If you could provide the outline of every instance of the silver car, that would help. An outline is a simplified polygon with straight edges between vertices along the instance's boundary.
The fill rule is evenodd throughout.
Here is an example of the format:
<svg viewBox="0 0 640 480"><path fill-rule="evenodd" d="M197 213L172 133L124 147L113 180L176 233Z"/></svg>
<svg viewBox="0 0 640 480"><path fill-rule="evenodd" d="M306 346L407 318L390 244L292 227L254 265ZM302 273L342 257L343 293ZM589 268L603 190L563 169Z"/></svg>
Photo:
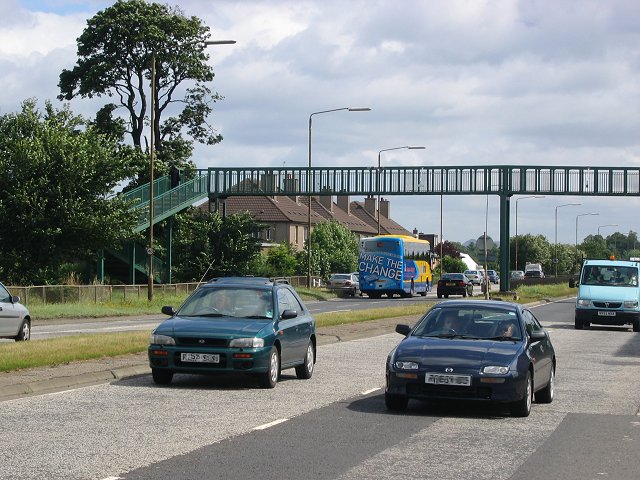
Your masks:
<svg viewBox="0 0 640 480"><path fill-rule="evenodd" d="M10 338L19 341L23 341L30 340L31 336L31 320L29 312L20 302L20 297L11 295L4 285L0 284L0 338Z"/></svg>
<svg viewBox="0 0 640 480"><path fill-rule="evenodd" d="M341 273L333 273L327 282L327 289L335 292L339 295L347 295L354 296L360 293L358 275L351 273L339 274Z"/></svg>

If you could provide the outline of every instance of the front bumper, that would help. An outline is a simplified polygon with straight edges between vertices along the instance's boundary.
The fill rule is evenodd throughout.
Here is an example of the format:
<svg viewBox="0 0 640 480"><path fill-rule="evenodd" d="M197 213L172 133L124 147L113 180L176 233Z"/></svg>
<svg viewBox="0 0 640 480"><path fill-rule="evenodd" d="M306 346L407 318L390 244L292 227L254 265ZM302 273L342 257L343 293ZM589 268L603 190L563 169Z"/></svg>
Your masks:
<svg viewBox="0 0 640 480"><path fill-rule="evenodd" d="M477 374L471 375L471 386L435 385L425 383L425 372L417 373L417 378L413 379L403 378L399 375L404 375L409 372L397 372L388 370L386 374L386 393L403 396L414 399L423 400L466 400L486 402L497 402L504 403L513 402L521 399L525 393L526 377L513 373L501 376L481 375ZM501 380L501 383L493 383Z"/></svg>
<svg viewBox="0 0 640 480"><path fill-rule="evenodd" d="M174 373L186 373L205 374L238 372L253 373L263 373L267 371L269 366L269 355L271 351L271 345L260 348L232 348L200 349L189 346L170 346L150 345L148 349L148 355L150 367L156 369L168 370ZM218 363L207 363L185 362L181 361L181 353L197 353L216 354L220 356Z"/></svg>
<svg viewBox="0 0 640 480"><path fill-rule="evenodd" d="M617 310L591 309L575 308L575 320L584 323L590 323L602 325L611 325L615 326L630 325L640 321L640 312L627 310ZM615 313L615 316L605 315L601 315L599 312Z"/></svg>

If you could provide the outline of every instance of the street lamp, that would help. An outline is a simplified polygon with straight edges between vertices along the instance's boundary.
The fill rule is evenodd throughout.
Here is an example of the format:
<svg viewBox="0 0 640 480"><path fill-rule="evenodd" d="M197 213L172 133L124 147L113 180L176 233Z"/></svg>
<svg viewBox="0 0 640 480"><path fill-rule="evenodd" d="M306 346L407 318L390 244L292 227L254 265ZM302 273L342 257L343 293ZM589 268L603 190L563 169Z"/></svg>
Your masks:
<svg viewBox="0 0 640 480"><path fill-rule="evenodd" d="M381 153L383 152L402 149L407 149L411 150L418 149L424 149L427 147L421 146L401 146L403 147L398 147L383 149L378 152L378 160L377 183L377 188L380 193L380 188L381 164ZM381 233L380 210L380 194L378 192L377 205L377 234L380 235Z"/></svg>
<svg viewBox="0 0 640 480"><path fill-rule="evenodd" d="M600 228L609 227L616 227L620 225L616 224L607 224L605 225L601 225L597 227L598 229L598 234L600 237Z"/></svg>
<svg viewBox="0 0 640 480"><path fill-rule="evenodd" d="M150 172L149 195L149 227L147 252L148 268L148 299L150 302L153 298L153 288L154 284L153 277L154 231L153 223L154 215L154 168L155 146L155 108L157 92L156 91L156 51L153 49L151 57L151 89L150 128L151 132L150 139ZM205 46L214 45L236 44L236 40L207 40L202 42L194 42Z"/></svg>
<svg viewBox="0 0 640 480"><path fill-rule="evenodd" d="M309 117L308 136L308 164L307 183L308 205L307 234L307 287L311 288L311 217L311 195L312 185L311 178L312 156L312 117L315 115L333 112L342 111L356 112L371 111L369 107L356 108L348 107L341 108L315 112L311 113Z"/></svg>
<svg viewBox="0 0 640 480"><path fill-rule="evenodd" d="M515 216L515 270L518 270L518 201L531 198L546 198L543 196L533 195L531 196L527 196L521 197L516 199Z"/></svg>
<svg viewBox="0 0 640 480"><path fill-rule="evenodd" d="M559 262L557 252L558 241L557 236L557 227L558 213L558 209L563 207L570 206L580 206L582 203L572 203L568 204L559 205L555 207L555 233L554 254L555 276L556 278L558 274L558 264Z"/></svg>
<svg viewBox="0 0 640 480"><path fill-rule="evenodd" d="M595 216L599 215L599 213L591 212L593 213L578 214L576 217L576 226L575 241L576 259L576 263L578 259L578 246L577 248L578 240L578 219L582 216Z"/></svg>

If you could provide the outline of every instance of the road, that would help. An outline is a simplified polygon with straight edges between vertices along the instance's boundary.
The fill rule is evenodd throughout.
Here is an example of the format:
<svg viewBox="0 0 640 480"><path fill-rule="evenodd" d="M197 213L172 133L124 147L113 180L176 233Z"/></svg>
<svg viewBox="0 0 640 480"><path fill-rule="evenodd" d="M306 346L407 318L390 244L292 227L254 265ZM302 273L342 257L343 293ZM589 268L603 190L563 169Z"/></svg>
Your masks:
<svg viewBox="0 0 640 480"><path fill-rule="evenodd" d="M129 318L122 320L113 319L103 320L98 319L82 320L47 320L35 321L32 330L32 339L36 340L64 336L83 334L120 332L140 330L151 330L167 317L159 313L155 315L145 315L138 318ZM336 301L320 302L308 302L307 305L313 314L333 312L353 311L376 308L385 308L404 305L408 303L429 302L437 301L436 294L434 290L425 296L415 296L411 298L402 298L396 297L392 299L383 298L375 300L360 296L334 299ZM474 287L476 296L482 295L479 287ZM493 290L498 290L499 286L493 285Z"/></svg>
<svg viewBox="0 0 640 480"><path fill-rule="evenodd" d="M436 405L411 401L405 414L386 413L383 400L384 364L387 353L401 338L395 333L364 339L319 346L317 368L311 380L297 380L293 371L284 371L283 380L274 390L260 390L252 381L177 375L170 387L156 387L149 376L53 394L4 402L0 411L0 479L204 479L262 478L267 479L398 479L505 479L562 478L568 480L636 478L640 467L640 418L637 414L640 404L640 336L627 329L608 327L579 331L573 329L573 300L567 300L534 308L535 313L551 333L558 359L556 400L549 405L535 404L530 418L513 418L500 408L463 404Z"/></svg>

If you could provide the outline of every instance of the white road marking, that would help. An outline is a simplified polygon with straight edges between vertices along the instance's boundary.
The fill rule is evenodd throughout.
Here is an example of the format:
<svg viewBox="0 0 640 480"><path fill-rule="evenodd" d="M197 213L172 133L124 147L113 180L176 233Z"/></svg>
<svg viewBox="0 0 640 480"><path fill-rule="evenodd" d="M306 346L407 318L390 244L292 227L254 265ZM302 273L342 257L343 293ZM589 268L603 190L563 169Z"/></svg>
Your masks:
<svg viewBox="0 0 640 480"><path fill-rule="evenodd" d="M271 427L287 421L289 419L285 418L283 419L279 419L253 428L252 430L264 430Z"/></svg>
<svg viewBox="0 0 640 480"><path fill-rule="evenodd" d="M379 387L377 388L375 388L367 390L363 392L361 392L361 395L367 395L374 392L381 390L381 388Z"/></svg>

